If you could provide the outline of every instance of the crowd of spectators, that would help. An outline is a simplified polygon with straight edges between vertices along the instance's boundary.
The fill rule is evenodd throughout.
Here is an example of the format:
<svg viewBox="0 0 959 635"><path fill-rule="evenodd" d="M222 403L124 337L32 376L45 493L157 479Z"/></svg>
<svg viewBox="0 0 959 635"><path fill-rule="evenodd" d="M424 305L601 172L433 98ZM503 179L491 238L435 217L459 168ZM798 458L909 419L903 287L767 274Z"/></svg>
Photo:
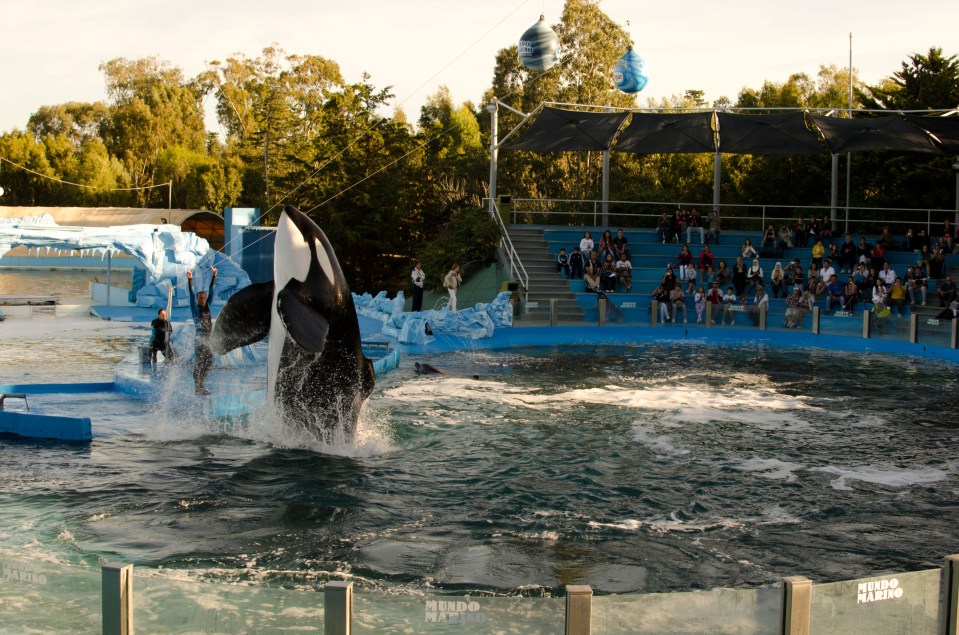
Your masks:
<svg viewBox="0 0 959 635"><path fill-rule="evenodd" d="M767 225L758 247L747 237L731 267L712 252L710 243L719 244L720 222L716 211L703 218L695 208L661 214L656 235L661 244L681 243L675 262L671 262L651 296L659 302L662 321L674 322L679 317L687 323L686 303L688 298L695 308L697 324L704 322L707 304L715 305L711 313L720 324L734 323L736 313L741 311L754 318L759 308L771 299L783 298L786 308L785 326L798 327L804 314L820 303L828 313L850 315L868 304L871 311L902 316L908 305L925 305L935 299L942 308L952 307L952 314L959 312L956 287L947 269L945 255L959 252L950 220L945 221L937 241L924 230L907 229L899 241L885 226L874 244L861 236L857 241L847 232L834 242L830 220L799 217L794 224ZM631 252L622 228L614 235L607 229L596 244L588 230L569 256L563 249L557 257L557 268L567 278L585 278L587 290L612 294L620 284L629 293L632 289ZM786 249L809 249L808 269L798 257L784 264L778 260L767 275L759 259L784 259ZM915 265L898 273L887 259L889 251L910 251L916 254ZM698 255L690 246L695 235L700 239ZM934 280L934 296L929 292Z"/></svg>

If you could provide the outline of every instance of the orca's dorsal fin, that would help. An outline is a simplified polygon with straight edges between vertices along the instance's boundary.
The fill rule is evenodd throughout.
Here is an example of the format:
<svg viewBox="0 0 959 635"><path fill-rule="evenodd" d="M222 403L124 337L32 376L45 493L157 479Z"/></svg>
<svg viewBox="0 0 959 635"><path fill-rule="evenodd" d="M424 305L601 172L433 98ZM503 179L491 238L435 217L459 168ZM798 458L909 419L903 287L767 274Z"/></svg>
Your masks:
<svg viewBox="0 0 959 635"><path fill-rule="evenodd" d="M210 342L212 352L221 355L233 349L259 341L268 335L270 328L274 290L274 282L256 283L244 288L231 296L222 309L215 323Z"/></svg>
<svg viewBox="0 0 959 635"><path fill-rule="evenodd" d="M303 301L296 292L288 287L279 292L277 298L277 310L290 337L302 348L312 353L319 354L325 349L326 341L329 330L329 323L325 317Z"/></svg>

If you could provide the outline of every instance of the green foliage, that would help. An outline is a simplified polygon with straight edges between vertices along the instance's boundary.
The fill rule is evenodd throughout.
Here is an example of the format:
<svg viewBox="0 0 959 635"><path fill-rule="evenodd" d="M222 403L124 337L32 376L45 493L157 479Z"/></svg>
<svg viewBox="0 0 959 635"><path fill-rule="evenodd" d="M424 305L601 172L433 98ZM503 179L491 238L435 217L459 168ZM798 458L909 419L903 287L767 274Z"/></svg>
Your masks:
<svg viewBox="0 0 959 635"><path fill-rule="evenodd" d="M404 263L403 270L406 274L418 258L427 274L431 288L441 288L443 278L455 263L460 264L464 280L474 271L484 267L496 261L496 251L501 235L498 225L485 209L472 208L460 210L454 214L446 224L439 228L429 241L419 246L419 251L414 253L412 259Z"/></svg>

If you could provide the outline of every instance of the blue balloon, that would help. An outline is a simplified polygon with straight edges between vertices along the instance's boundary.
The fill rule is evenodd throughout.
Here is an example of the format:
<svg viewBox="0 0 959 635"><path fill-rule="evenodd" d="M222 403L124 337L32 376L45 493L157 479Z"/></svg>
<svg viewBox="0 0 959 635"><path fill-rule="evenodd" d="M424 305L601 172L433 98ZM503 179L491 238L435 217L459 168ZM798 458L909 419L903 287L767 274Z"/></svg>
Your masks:
<svg viewBox="0 0 959 635"><path fill-rule="evenodd" d="M613 68L613 80L617 88L626 93L635 93L641 91L646 85L649 79L646 73L645 62L642 57L630 48L615 64Z"/></svg>
<svg viewBox="0 0 959 635"><path fill-rule="evenodd" d="M521 63L530 70L543 71L550 69L558 63L559 36L545 23L545 17L541 15L540 20L526 31L522 36L518 45L518 56Z"/></svg>

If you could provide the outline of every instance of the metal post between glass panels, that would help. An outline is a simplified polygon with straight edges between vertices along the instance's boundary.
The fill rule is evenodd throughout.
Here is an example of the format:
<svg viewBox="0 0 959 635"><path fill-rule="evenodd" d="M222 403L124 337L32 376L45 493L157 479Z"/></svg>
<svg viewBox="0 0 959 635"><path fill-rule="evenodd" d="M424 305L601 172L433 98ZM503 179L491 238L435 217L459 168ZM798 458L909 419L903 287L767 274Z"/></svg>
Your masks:
<svg viewBox="0 0 959 635"><path fill-rule="evenodd" d="M589 585L567 585L566 590L566 612L565 635L589 635L591 631L591 612L592 590Z"/></svg>
<svg viewBox="0 0 959 635"><path fill-rule="evenodd" d="M944 594L942 607L946 618L939 622L944 625L944 632L948 635L959 635L959 555L951 555L946 557L945 564L945 576L943 587Z"/></svg>
<svg viewBox="0 0 959 635"><path fill-rule="evenodd" d="M918 314L910 312L909 335L909 342L914 344L918 342Z"/></svg>
<svg viewBox="0 0 959 635"><path fill-rule="evenodd" d="M352 622L353 596L352 591L353 583L345 581L328 582L324 587L324 635L350 635L352 631Z"/></svg>
<svg viewBox="0 0 959 635"><path fill-rule="evenodd" d="M712 315L714 306L712 302L707 302L705 309L705 327L708 328L712 327L713 317Z"/></svg>
<svg viewBox="0 0 959 635"><path fill-rule="evenodd" d="M959 319L954 319L950 321L950 346L954 349L959 348Z"/></svg>
<svg viewBox="0 0 959 635"><path fill-rule="evenodd" d="M550 326L556 326L558 321L557 310L557 298L550 298Z"/></svg>
<svg viewBox="0 0 959 635"><path fill-rule="evenodd" d="M789 576L782 579L781 626L780 631L782 635L809 635L810 631L811 613L812 585L811 580L802 576Z"/></svg>
<svg viewBox="0 0 959 635"><path fill-rule="evenodd" d="M101 568L102 628L103 635L133 635L133 565L118 563L108 563Z"/></svg>
<svg viewBox="0 0 959 635"><path fill-rule="evenodd" d="M607 300L602 297L598 299L598 318L599 326L604 326L606 322Z"/></svg>
<svg viewBox="0 0 959 635"><path fill-rule="evenodd" d="M864 310L862 314L862 338L866 339L870 339L870 318L871 312Z"/></svg>
<svg viewBox="0 0 959 635"><path fill-rule="evenodd" d="M655 299L651 301L650 322L650 326L656 326L657 321L657 317L659 310L659 302Z"/></svg>
<svg viewBox="0 0 959 635"><path fill-rule="evenodd" d="M820 334L820 307L813 307L812 312L812 333L816 335Z"/></svg>

